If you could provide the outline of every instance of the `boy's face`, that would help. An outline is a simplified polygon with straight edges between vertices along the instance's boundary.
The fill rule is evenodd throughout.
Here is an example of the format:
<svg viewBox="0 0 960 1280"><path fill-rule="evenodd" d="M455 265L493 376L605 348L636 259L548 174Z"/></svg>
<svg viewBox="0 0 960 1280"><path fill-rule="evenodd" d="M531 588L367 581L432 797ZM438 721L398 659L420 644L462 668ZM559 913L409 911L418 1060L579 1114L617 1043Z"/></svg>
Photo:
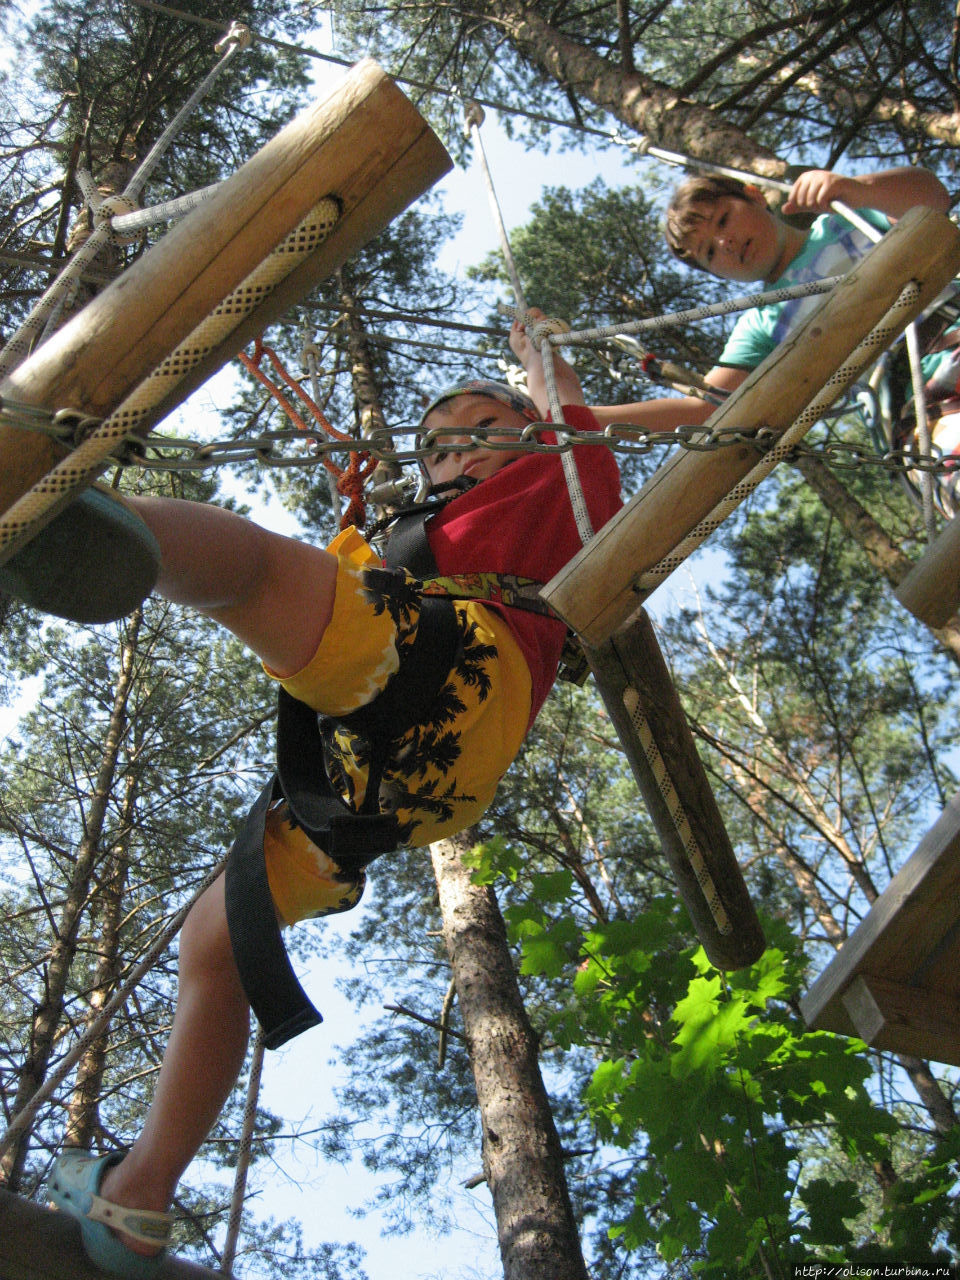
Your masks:
<svg viewBox="0 0 960 1280"><path fill-rule="evenodd" d="M530 420L517 410L484 395L464 394L445 401L430 412L422 425L423 430L459 428L437 440L443 449L423 459L430 481L434 485L451 481L465 475L479 481L490 477L518 456L517 451L488 449L481 447L458 450L458 444L469 444L472 433L479 428L485 430L487 440L517 441L516 430L526 427Z"/></svg>
<svg viewBox="0 0 960 1280"><path fill-rule="evenodd" d="M702 203L703 218L689 234L686 245L698 265L715 275L734 281L775 280L787 266L791 257L787 226L768 210L760 193L742 198L735 196L722 196L710 203Z"/></svg>

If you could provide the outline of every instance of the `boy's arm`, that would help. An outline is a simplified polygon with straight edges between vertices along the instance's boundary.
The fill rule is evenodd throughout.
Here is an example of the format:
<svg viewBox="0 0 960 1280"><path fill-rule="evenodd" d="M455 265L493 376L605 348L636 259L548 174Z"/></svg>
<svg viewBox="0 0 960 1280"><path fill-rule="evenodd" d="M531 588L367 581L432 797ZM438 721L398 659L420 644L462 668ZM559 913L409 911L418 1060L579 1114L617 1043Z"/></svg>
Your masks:
<svg viewBox="0 0 960 1280"><path fill-rule="evenodd" d="M700 425L710 417L716 406L698 397L685 396L656 398L628 404L591 406L594 415L603 427L611 423L627 423L641 427L649 431L670 431L677 427ZM730 394L745 381L749 371L727 366L717 366L706 375L706 383Z"/></svg>
<svg viewBox="0 0 960 1280"><path fill-rule="evenodd" d="M664 397L627 404L591 406L591 410L602 427L614 422L634 424L650 431L669 431L679 426L696 426L706 421L716 406L698 397ZM510 332L510 346L527 371L528 393L542 416L547 418L549 409L541 356L519 321L515 321ZM586 404L577 374L555 349L554 364L558 392L561 404ZM748 370L718 365L706 375L706 382L721 391L732 392L747 378ZM535 320L543 318L543 313L532 307L527 316Z"/></svg>
<svg viewBox="0 0 960 1280"><path fill-rule="evenodd" d="M914 166L905 166L851 177L828 170L811 169L797 178L781 210L783 214L815 210L824 211L830 208L831 202L838 201L854 209L867 208L875 209L895 221L911 208L920 205L947 212L950 202L948 192L941 182L928 170Z"/></svg>
<svg viewBox="0 0 960 1280"><path fill-rule="evenodd" d="M528 393L542 418L546 419L549 415L550 408L543 368L542 357L519 320L512 325L509 340L511 348L526 370ZM561 404L586 404L577 374L554 347L553 360L556 385ZM538 320L545 318L542 311L531 307L527 314L529 319Z"/></svg>

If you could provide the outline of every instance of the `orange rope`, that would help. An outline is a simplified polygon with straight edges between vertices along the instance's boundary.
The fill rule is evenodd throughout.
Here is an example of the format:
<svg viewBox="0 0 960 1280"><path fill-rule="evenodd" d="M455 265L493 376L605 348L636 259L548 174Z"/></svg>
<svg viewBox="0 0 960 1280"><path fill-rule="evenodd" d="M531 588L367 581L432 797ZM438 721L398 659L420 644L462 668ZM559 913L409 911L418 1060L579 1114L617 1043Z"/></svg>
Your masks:
<svg viewBox="0 0 960 1280"><path fill-rule="evenodd" d="M267 389L296 428L308 434L311 441L316 439L304 416L311 416L329 438L351 446L356 443L354 437L335 428L329 421L317 403L287 371L274 350L265 344L260 335L255 342L253 358L244 352L237 353L241 362L251 375ZM340 468L325 454L320 455L320 461L337 480L337 491L348 498L348 506L340 521L341 530L352 524L362 529L366 521L366 511L364 499L364 483L377 467L377 461L368 451L350 449L347 468ZM268 375L260 366L265 355L278 377L294 394L306 411L306 415L300 412L280 384Z"/></svg>

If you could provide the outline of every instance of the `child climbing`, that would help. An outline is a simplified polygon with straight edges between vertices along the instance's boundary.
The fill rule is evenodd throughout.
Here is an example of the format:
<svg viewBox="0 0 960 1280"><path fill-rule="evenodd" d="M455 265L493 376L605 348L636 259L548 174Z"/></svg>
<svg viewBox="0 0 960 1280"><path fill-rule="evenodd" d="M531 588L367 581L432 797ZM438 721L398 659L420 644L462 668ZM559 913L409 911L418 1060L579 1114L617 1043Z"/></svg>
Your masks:
<svg viewBox="0 0 960 1280"><path fill-rule="evenodd" d="M386 566L353 528L340 534L327 551L269 532L226 510L175 499L129 499L160 545L159 594L207 614L246 642L288 694L338 724L325 739L335 761L329 777L352 808L396 819L397 843L422 846L474 823L486 809L555 679L566 629L555 616L486 599L454 599L425 595L416 575ZM239 1074L247 1047L250 1007L232 945L223 875L196 902L181 933L177 1013L143 1132L126 1154L65 1150L50 1177L54 1202L80 1220L86 1249L96 1263L114 1275L136 1278L156 1275L171 1228L167 1213L176 1185L215 1121ZM443 391L424 412L420 430L443 433L425 467L433 487L455 486L455 496L425 521L426 542L440 582L494 579L514 589L550 578L581 547L559 454L497 449L532 421L547 419L548 405L540 354L519 321L511 331L510 344L527 371L529 396L496 382L467 381ZM352 908L363 893L365 858L324 852L307 834L280 797L266 811L263 849L273 909L283 924ZM594 528L604 524L620 506L619 472L610 450L577 445L572 452ZM557 382L567 421L581 430L597 429L572 368L556 358ZM431 651L437 628L425 610L433 602L445 608L450 645ZM393 722L396 686L414 681L416 709ZM376 788L368 761L377 736L383 745ZM478 429L487 433L484 447L468 447ZM366 715L383 704L390 709L386 718Z"/></svg>
<svg viewBox="0 0 960 1280"><path fill-rule="evenodd" d="M873 244L866 234L830 208L834 201L860 211L863 218L882 232L913 206L923 205L945 213L950 205L947 191L933 174L917 167L901 167L850 178L827 170L810 170L797 177L780 212L784 215L813 212L819 214L807 230L793 225L768 209L760 189L727 177L697 176L682 183L674 193L666 218L667 244L682 261L725 279L742 283L760 281L776 289L844 273L854 266ZM817 296L766 304L740 315L715 367L706 376L706 382L721 393L731 393L819 303ZM960 446L960 430L955 437L947 419L960 413L960 349L950 343L951 333L940 349L925 355L923 366L930 417L937 422L936 439L946 454ZM623 420L658 431L704 422L715 407L706 400L689 397L652 399L625 405L594 407L594 413L602 424Z"/></svg>

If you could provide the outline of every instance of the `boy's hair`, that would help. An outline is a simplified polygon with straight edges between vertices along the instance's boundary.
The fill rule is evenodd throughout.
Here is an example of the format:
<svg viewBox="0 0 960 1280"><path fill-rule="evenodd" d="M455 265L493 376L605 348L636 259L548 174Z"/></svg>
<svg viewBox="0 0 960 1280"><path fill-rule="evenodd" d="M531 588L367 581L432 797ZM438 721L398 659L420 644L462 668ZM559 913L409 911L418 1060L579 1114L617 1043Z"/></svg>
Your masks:
<svg viewBox="0 0 960 1280"><path fill-rule="evenodd" d="M518 389L503 383L484 379L471 379L448 386L432 399L421 414L418 432L422 431L425 420L432 411L447 401L462 395L475 395L484 396L504 404L535 422L538 418L536 407L530 397Z"/></svg>
<svg viewBox="0 0 960 1280"><path fill-rule="evenodd" d="M745 200L749 199L746 184L737 179L722 176L698 175L683 181L674 192L666 213L665 230L666 242L675 256L688 265L699 266L687 245L688 238L698 225L709 214L709 207L722 198L730 196Z"/></svg>

